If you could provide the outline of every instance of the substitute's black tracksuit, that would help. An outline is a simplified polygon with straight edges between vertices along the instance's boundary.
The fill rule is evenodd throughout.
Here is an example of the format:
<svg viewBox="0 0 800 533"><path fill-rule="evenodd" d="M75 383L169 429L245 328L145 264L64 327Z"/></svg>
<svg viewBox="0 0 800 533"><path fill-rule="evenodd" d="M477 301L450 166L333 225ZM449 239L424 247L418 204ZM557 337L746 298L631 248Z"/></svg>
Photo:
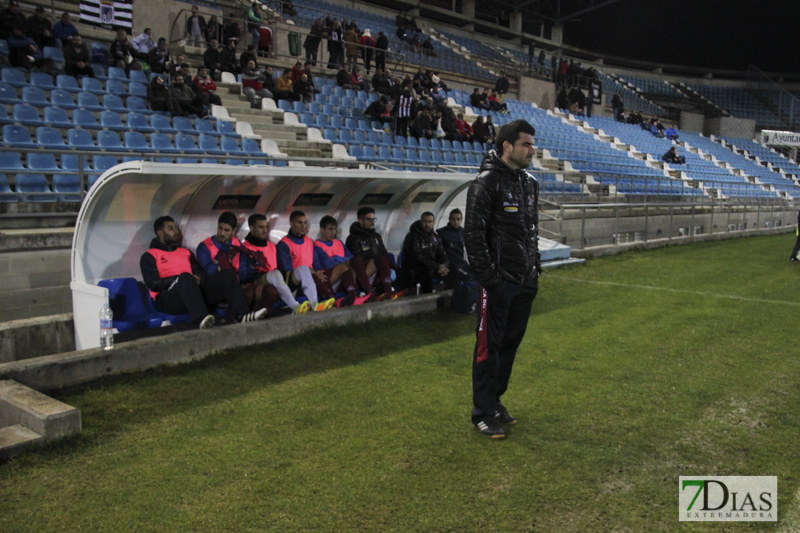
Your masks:
<svg viewBox="0 0 800 533"><path fill-rule="evenodd" d="M482 288L481 307L478 314L477 338L473 358L473 402L472 419L474 423L494 417L498 411L501 397L507 388L517 349L524 335L538 287L537 279L541 268L538 250L538 182L524 170L513 170L502 161L495 151L491 151L483 160L480 173L468 190L465 224L465 241L469 263Z"/></svg>

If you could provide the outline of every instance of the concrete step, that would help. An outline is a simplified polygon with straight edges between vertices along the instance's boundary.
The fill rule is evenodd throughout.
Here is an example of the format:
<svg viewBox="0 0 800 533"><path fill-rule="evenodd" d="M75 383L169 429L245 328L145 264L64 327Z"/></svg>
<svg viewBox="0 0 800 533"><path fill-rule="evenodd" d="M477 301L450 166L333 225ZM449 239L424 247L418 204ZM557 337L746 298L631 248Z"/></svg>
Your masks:
<svg viewBox="0 0 800 533"><path fill-rule="evenodd" d="M286 148L280 147L281 151L291 157L306 158L316 158L331 157L330 152L326 155L321 151L319 150L303 148Z"/></svg>
<svg viewBox="0 0 800 533"><path fill-rule="evenodd" d="M55 227L53 228L17 229L0 229L0 252L22 251L71 248L74 227ZM0 276L2 276L2 271L0 271Z"/></svg>
<svg viewBox="0 0 800 533"><path fill-rule="evenodd" d="M72 299L69 284L71 278L70 267L70 248L64 249L0 253L0 300L5 303L0 308L0 322L72 312Z"/></svg>
<svg viewBox="0 0 800 533"><path fill-rule="evenodd" d="M27 448L34 446L45 441L45 437L20 424L16 424L10 426L0 427L0 460L6 460L22 452Z"/></svg>

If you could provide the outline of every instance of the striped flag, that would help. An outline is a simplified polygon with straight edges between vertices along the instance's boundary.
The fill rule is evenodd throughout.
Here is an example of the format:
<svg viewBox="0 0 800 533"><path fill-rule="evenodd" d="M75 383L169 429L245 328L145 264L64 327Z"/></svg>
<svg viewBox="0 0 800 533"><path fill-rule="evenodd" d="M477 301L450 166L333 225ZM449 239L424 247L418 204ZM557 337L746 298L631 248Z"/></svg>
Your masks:
<svg viewBox="0 0 800 533"><path fill-rule="evenodd" d="M132 6L133 0L80 0L80 21L107 28L116 30L125 28L130 34L132 30Z"/></svg>

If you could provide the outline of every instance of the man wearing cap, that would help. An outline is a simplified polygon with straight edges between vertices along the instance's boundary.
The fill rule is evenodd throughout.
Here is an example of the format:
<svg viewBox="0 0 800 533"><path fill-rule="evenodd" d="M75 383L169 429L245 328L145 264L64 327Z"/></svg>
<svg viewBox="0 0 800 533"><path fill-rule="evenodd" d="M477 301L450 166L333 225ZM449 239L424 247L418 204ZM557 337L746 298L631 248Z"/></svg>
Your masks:
<svg viewBox="0 0 800 533"><path fill-rule="evenodd" d="M167 48L167 43L164 37L158 39L157 45L155 48L151 49L148 55L148 63L152 72L161 74L166 73L168 63L173 61Z"/></svg>

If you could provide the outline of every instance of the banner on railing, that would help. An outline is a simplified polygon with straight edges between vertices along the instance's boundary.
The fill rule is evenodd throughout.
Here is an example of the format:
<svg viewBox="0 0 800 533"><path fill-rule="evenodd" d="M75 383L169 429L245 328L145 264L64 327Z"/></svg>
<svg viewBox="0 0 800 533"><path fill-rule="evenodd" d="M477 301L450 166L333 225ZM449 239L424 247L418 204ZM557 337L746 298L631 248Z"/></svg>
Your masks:
<svg viewBox="0 0 800 533"><path fill-rule="evenodd" d="M767 130L763 130L761 134L762 136L762 143L766 145L796 146L800 146L800 134L793 132L786 132Z"/></svg>
<svg viewBox="0 0 800 533"><path fill-rule="evenodd" d="M80 0L80 18L81 22L93 24L99 26L116 30L121 29L125 29L130 33L132 29L132 0L118 0L114 1L106 0Z"/></svg>

